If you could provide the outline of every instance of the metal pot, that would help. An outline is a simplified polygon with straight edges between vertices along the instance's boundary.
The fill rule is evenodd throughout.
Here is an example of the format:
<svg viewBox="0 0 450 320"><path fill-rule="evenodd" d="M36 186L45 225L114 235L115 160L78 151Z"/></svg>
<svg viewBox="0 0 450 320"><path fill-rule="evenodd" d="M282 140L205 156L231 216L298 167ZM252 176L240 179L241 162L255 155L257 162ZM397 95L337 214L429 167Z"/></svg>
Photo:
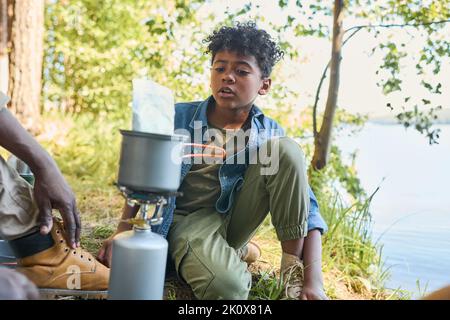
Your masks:
<svg viewBox="0 0 450 320"><path fill-rule="evenodd" d="M190 139L182 135L169 135L155 134L137 131L120 130L122 137L122 141L119 168L118 184L127 188L133 191L160 192L176 192L180 185L181 167L182 159L189 157L225 158L227 152L221 147L192 143L184 143ZM183 154L183 150L185 146L197 147L213 150L213 154L198 153L190 154Z"/></svg>
<svg viewBox="0 0 450 320"><path fill-rule="evenodd" d="M181 135L170 135L154 134L136 131L120 130L122 137L122 141L119 168L118 184L126 187L134 191L160 192L177 191L180 183L181 167L184 143L189 138Z"/></svg>

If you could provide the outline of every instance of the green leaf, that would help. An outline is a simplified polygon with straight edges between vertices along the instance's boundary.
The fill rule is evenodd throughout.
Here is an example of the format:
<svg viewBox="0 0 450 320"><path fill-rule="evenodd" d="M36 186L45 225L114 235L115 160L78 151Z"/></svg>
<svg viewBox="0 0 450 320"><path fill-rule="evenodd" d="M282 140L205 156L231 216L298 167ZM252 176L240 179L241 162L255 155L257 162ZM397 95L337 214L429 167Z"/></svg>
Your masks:
<svg viewBox="0 0 450 320"><path fill-rule="evenodd" d="M280 8L283 8L287 6L288 4L288 0L279 0L278 5Z"/></svg>

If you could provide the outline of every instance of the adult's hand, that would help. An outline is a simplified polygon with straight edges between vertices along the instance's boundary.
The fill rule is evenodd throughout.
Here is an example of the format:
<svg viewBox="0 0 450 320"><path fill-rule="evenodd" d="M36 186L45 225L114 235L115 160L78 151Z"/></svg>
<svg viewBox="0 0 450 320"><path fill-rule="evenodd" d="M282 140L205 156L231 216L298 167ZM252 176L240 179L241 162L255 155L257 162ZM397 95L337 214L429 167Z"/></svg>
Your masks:
<svg viewBox="0 0 450 320"><path fill-rule="evenodd" d="M39 299L39 293L37 288L27 277L20 273L16 271L10 269L4 268L0 268L0 300L22 300Z"/></svg>
<svg viewBox="0 0 450 320"><path fill-rule="evenodd" d="M63 220L69 242L73 249L80 246L81 223L79 213L77 209L75 197L71 189L58 169L55 164L35 173L34 196L39 210L40 224L40 230L41 234L48 234L52 228L53 224L52 213L52 209L58 209Z"/></svg>

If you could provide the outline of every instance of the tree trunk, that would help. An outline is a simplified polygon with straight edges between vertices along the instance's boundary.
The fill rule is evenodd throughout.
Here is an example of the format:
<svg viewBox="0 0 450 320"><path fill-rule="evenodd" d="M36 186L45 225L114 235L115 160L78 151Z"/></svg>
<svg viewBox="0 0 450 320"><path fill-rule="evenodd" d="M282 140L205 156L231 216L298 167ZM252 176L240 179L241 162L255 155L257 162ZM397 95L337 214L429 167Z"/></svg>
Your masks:
<svg viewBox="0 0 450 320"><path fill-rule="evenodd" d="M333 31L332 46L332 56L330 70L330 78L328 94L324 116L320 130L314 139L315 145L314 153L311 165L314 170L319 170L325 167L328 161L331 145L333 121L336 109L339 89L340 66L341 56L341 50L344 31L342 27L343 13L343 0L334 0L334 7Z"/></svg>
<svg viewBox="0 0 450 320"><path fill-rule="evenodd" d="M21 122L24 127L34 133L39 132L40 104L42 69L44 25L44 0L9 0L12 4L12 12L11 49L9 55L9 88L8 93L11 98L11 109Z"/></svg>
<svg viewBox="0 0 450 320"><path fill-rule="evenodd" d="M5 93L8 91L9 71L9 59L8 55L11 47L11 19L12 11L11 0L0 0L0 91Z"/></svg>

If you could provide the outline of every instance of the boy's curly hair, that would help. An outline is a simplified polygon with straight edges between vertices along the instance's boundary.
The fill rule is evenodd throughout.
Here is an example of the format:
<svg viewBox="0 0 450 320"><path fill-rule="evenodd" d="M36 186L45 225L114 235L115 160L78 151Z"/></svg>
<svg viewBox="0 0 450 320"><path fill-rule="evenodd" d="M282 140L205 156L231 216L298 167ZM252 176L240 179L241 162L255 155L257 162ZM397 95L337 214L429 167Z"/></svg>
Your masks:
<svg viewBox="0 0 450 320"><path fill-rule="evenodd" d="M237 23L235 27L229 27L225 26L215 31L202 42L209 43L206 53L212 53L211 64L213 61L215 56L219 51L228 50L243 55L252 55L255 57L263 77L268 77L270 74L274 65L283 57L284 53L267 32L256 27L256 23L252 21L244 23Z"/></svg>

